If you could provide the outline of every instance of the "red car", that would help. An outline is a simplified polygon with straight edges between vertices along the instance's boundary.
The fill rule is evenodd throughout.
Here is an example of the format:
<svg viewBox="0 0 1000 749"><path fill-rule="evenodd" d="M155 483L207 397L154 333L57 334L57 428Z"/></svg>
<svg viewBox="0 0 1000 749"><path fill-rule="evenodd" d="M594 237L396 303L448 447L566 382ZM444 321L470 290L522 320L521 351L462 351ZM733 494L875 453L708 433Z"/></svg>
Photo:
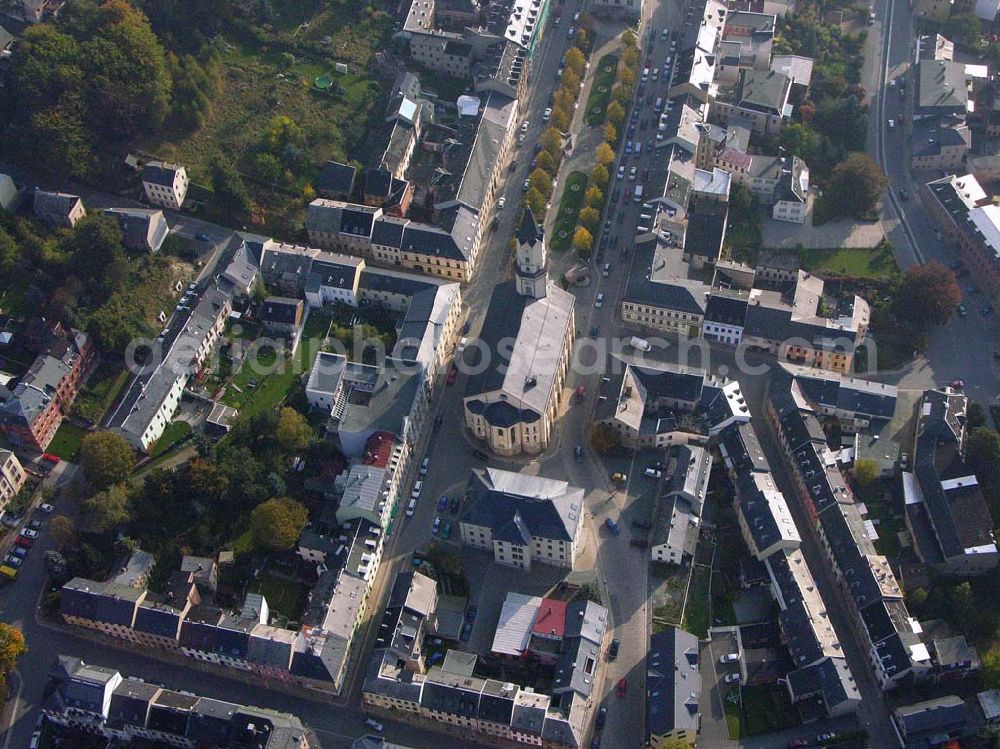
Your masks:
<svg viewBox="0 0 1000 749"><path fill-rule="evenodd" d="M15 544L20 547L27 549L31 548L34 542L33 539L23 536L19 535L15 541Z"/></svg>
<svg viewBox="0 0 1000 749"><path fill-rule="evenodd" d="M458 372L457 367L453 364L447 376L446 383L448 385L453 385L457 377Z"/></svg>
<svg viewBox="0 0 1000 749"><path fill-rule="evenodd" d="M618 682L616 687L616 691L617 697L621 698L625 697L627 690L627 679L623 677Z"/></svg>
<svg viewBox="0 0 1000 749"><path fill-rule="evenodd" d="M787 745L788 749L797 749L809 746L810 739L806 737L798 737L789 741Z"/></svg>

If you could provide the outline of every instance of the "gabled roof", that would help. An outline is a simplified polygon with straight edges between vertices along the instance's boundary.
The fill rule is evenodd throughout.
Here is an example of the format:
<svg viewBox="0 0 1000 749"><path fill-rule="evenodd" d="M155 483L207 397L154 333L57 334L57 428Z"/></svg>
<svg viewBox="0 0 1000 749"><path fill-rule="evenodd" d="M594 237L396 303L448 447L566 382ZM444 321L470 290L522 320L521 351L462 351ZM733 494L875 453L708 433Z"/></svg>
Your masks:
<svg viewBox="0 0 1000 749"><path fill-rule="evenodd" d="M488 526L495 532L506 532L512 525L518 528L519 533L527 532L532 537L547 538L569 542L576 538L583 516L583 490L570 486L567 482L488 468L473 471L475 496L462 515L461 522L473 525Z"/></svg>
<svg viewBox="0 0 1000 749"><path fill-rule="evenodd" d="M696 636L678 628L669 627L663 631L651 636L647 658L647 732L653 736L662 736L675 731L686 731L692 736L699 730L700 724L699 704L702 686L699 670L699 642Z"/></svg>
<svg viewBox="0 0 1000 749"><path fill-rule="evenodd" d="M150 183L172 188L174 183L177 172L185 168L179 165L154 161L146 164L143 169L141 178L144 183Z"/></svg>
<svg viewBox="0 0 1000 749"><path fill-rule="evenodd" d="M333 161L327 161L322 168L316 186L317 192L349 196L353 193L356 171L353 166Z"/></svg>

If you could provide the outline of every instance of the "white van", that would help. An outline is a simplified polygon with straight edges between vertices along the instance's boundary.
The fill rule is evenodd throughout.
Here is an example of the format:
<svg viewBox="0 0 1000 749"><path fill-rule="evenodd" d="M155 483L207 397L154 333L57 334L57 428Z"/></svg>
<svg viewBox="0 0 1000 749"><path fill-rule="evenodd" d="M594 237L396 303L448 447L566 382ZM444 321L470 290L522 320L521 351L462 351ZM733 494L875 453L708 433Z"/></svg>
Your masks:
<svg viewBox="0 0 1000 749"><path fill-rule="evenodd" d="M421 493L423 484L422 480L417 480L415 483L410 496L414 499L418 499Z"/></svg>
<svg viewBox="0 0 1000 749"><path fill-rule="evenodd" d="M634 153L637 155L641 153L641 151L642 143L637 141L635 144L634 149Z"/></svg>
<svg viewBox="0 0 1000 749"><path fill-rule="evenodd" d="M411 517L414 515L415 507L417 503L417 498L411 498L408 503L406 509L405 513L406 517Z"/></svg>

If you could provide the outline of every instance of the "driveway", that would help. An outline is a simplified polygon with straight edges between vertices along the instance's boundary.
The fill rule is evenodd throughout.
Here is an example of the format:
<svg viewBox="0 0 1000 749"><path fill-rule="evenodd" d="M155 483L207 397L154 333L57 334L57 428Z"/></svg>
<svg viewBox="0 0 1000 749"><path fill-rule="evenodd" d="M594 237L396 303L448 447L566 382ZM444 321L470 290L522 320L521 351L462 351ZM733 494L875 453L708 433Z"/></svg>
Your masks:
<svg viewBox="0 0 1000 749"><path fill-rule="evenodd" d="M810 193L808 200L806 220L804 224L797 224L765 218L762 225L761 240L763 247L771 249L795 249L797 245L810 249L822 249L841 248L864 249L877 247L885 237L881 223L876 221L860 222L846 219L828 222L817 227L812 224L815 193Z"/></svg>

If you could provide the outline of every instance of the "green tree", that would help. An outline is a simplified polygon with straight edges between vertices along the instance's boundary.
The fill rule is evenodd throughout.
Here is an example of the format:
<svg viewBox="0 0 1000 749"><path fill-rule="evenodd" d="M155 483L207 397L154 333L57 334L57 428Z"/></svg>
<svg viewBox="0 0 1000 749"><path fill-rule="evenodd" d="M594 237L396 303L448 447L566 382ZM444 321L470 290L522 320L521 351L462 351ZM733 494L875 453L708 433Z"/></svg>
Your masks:
<svg viewBox="0 0 1000 749"><path fill-rule="evenodd" d="M606 166L614 162L615 158L615 154L613 149L608 143L604 142L597 147L595 155L597 160L597 163Z"/></svg>
<svg viewBox="0 0 1000 749"><path fill-rule="evenodd" d="M828 199L835 215L864 218L873 212L882 194L888 189L889 183L881 169L870 156L864 153L852 153L834 168L829 187L824 196Z"/></svg>
<svg viewBox="0 0 1000 749"><path fill-rule="evenodd" d="M253 170L260 179L275 186L282 178L284 171L283 166L276 156L271 153L265 152L260 152L254 155L253 164Z"/></svg>
<svg viewBox="0 0 1000 749"><path fill-rule="evenodd" d="M565 70L561 79L561 89L568 93L571 98L571 102L576 101L580 93L581 77L575 72L571 70Z"/></svg>
<svg viewBox="0 0 1000 749"><path fill-rule="evenodd" d="M600 213L594 208L590 206L585 206L580 211L578 216L579 222L591 232L595 231L600 222Z"/></svg>
<svg viewBox="0 0 1000 749"><path fill-rule="evenodd" d="M279 447L286 453L291 454L303 451L308 448L315 438L313 430L306 419L297 411L288 407L282 407L276 433L276 440Z"/></svg>
<svg viewBox="0 0 1000 749"><path fill-rule="evenodd" d="M623 87L630 92L635 83L636 75L632 68L626 67L619 72L619 80L622 87Z"/></svg>
<svg viewBox="0 0 1000 749"><path fill-rule="evenodd" d="M982 30L982 24L979 18L973 13L961 13L952 15L942 26L941 33L953 41L957 46L970 52L979 53L983 51L985 46Z"/></svg>
<svg viewBox="0 0 1000 749"><path fill-rule="evenodd" d="M21 249L13 237L4 229L0 226L0 276L7 278L12 278L22 259L22 254Z"/></svg>
<svg viewBox="0 0 1000 749"><path fill-rule="evenodd" d="M553 187L551 176L546 172L540 169L536 168L529 177L530 188L534 189L541 193L547 199L551 196Z"/></svg>
<svg viewBox="0 0 1000 749"><path fill-rule="evenodd" d="M550 174L554 174L557 170L557 165L555 160L549 152L543 150L536 156L536 167Z"/></svg>
<svg viewBox="0 0 1000 749"><path fill-rule="evenodd" d="M103 491L98 492L80 503L80 528L87 533L103 534L111 531L123 524L129 519L129 498L123 484L116 484Z"/></svg>
<svg viewBox="0 0 1000 749"><path fill-rule="evenodd" d="M244 214L248 211L250 203L249 193L241 177L234 166L225 164L218 156L211 164L211 180L213 191L213 202L219 212L225 214Z"/></svg>
<svg viewBox="0 0 1000 749"><path fill-rule="evenodd" d="M951 318L962 298L961 290L957 282L954 272L934 260L925 264L912 266L905 272L894 300L894 306L899 316L918 325L937 324L944 324Z"/></svg>
<svg viewBox="0 0 1000 749"><path fill-rule="evenodd" d="M879 473L878 467L874 460L863 458L855 461L854 466L854 474L859 486L863 489L867 489L878 479Z"/></svg>
<svg viewBox="0 0 1000 749"><path fill-rule="evenodd" d="M593 237L590 231L583 227L578 227L574 233L572 240L573 247L580 253L590 253L593 243Z"/></svg>
<svg viewBox="0 0 1000 749"><path fill-rule="evenodd" d="M83 438L80 445L80 462L90 484L98 489L105 489L126 480L135 461L135 454L131 446L120 435L110 432L92 432Z"/></svg>
<svg viewBox="0 0 1000 749"><path fill-rule="evenodd" d="M843 149L854 151L859 151L865 148L869 123L868 110L853 95L823 100L816 108L814 119L815 127Z"/></svg>
<svg viewBox="0 0 1000 749"><path fill-rule="evenodd" d="M298 539L308 520L308 513L304 505L288 497L269 499L255 508L251 514L251 528L255 544L261 548L274 551L283 551L292 547Z"/></svg>
<svg viewBox="0 0 1000 749"><path fill-rule="evenodd" d="M570 116L569 112L558 108L554 108L551 114L551 124L561 132L565 132L568 131L570 122Z"/></svg>
<svg viewBox="0 0 1000 749"><path fill-rule="evenodd" d="M572 46L565 54L565 68L574 72L579 76L583 75L586 63L586 58L580 50Z"/></svg>
<svg viewBox="0 0 1000 749"><path fill-rule="evenodd" d="M599 164L593 167L589 175L590 182L603 190L608 183L610 176L607 167L606 167Z"/></svg>
<svg viewBox="0 0 1000 749"><path fill-rule="evenodd" d="M604 196L602 191L597 185L591 185L586 191L584 199L586 205L597 208L603 203Z"/></svg>
<svg viewBox="0 0 1000 749"><path fill-rule="evenodd" d="M972 430L986 425L986 413L982 406L977 402L970 400L967 405L966 412L966 425L967 429Z"/></svg>
<svg viewBox="0 0 1000 749"><path fill-rule="evenodd" d="M572 110L577 99L576 92L570 90L564 87L559 89L556 93L553 103L553 107L567 112Z"/></svg>
<svg viewBox="0 0 1000 749"><path fill-rule="evenodd" d="M982 669L980 677L983 687L987 689L996 689L1000 688L1000 644L994 644L986 653L982 658Z"/></svg>
<svg viewBox="0 0 1000 749"><path fill-rule="evenodd" d="M562 137L561 132L553 127L548 127L543 133L540 139L543 150L547 151L557 158L562 153Z"/></svg>
<svg viewBox="0 0 1000 749"><path fill-rule="evenodd" d="M48 523L48 532L50 536L54 541L57 547L62 548L68 548L75 547L77 543L77 537L76 530L71 519L64 515L55 515Z"/></svg>
<svg viewBox="0 0 1000 749"><path fill-rule="evenodd" d="M634 47L628 47L623 51L622 60L625 67L634 71L638 66L640 59L638 50Z"/></svg>
<svg viewBox="0 0 1000 749"><path fill-rule="evenodd" d="M123 286L129 275L129 267L123 246L123 236L116 219L102 213L90 213L78 224L62 243L62 248L71 259L70 264L75 274L85 282L87 290L97 304L103 303L116 290Z"/></svg>
<svg viewBox="0 0 1000 749"><path fill-rule="evenodd" d="M637 41L635 34L628 30L622 33L621 38L622 45L627 49L636 49Z"/></svg>
<svg viewBox="0 0 1000 749"><path fill-rule="evenodd" d="M628 105L632 98L632 92L630 88L624 85L620 84L613 87L611 95L612 99L624 107Z"/></svg>
<svg viewBox="0 0 1000 749"><path fill-rule="evenodd" d="M524 200L525 205L529 207L534 215L538 218L544 216L545 208L547 200L545 196L538 190L532 187L525 193Z"/></svg>
<svg viewBox="0 0 1000 749"><path fill-rule="evenodd" d="M625 118L625 111L621 105L616 101L612 101L607 108L607 117L610 123L614 125L616 129L620 127Z"/></svg>

